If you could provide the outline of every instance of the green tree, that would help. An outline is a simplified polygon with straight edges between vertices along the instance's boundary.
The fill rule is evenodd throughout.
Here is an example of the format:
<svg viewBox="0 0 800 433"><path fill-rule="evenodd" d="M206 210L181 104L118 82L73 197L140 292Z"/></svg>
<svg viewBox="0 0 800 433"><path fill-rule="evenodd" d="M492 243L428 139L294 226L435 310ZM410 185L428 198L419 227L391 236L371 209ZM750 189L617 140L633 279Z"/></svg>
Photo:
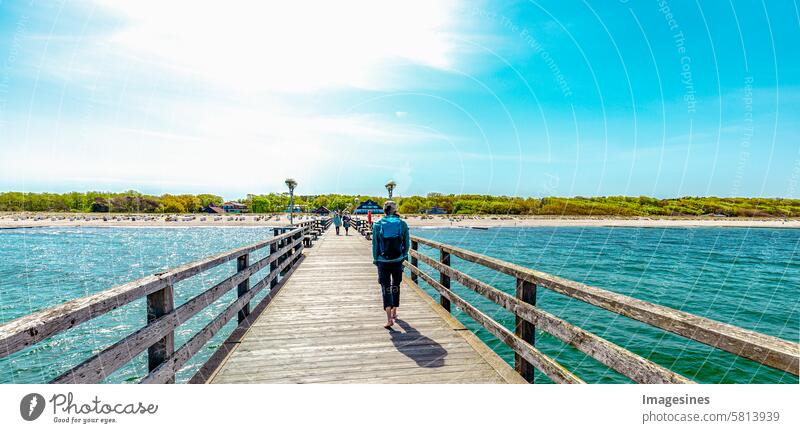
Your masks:
<svg viewBox="0 0 800 433"><path fill-rule="evenodd" d="M167 194L161 195L161 203L159 207L159 211L163 213L183 213L188 212L184 203L179 197Z"/></svg>
<svg viewBox="0 0 800 433"><path fill-rule="evenodd" d="M196 197L200 200L201 207L206 207L212 204L219 205L223 203L224 201L221 196L210 194L200 194Z"/></svg>
<svg viewBox="0 0 800 433"><path fill-rule="evenodd" d="M268 213L272 211L272 204L268 198L264 196L256 196L252 198L250 208L252 212L257 213Z"/></svg>

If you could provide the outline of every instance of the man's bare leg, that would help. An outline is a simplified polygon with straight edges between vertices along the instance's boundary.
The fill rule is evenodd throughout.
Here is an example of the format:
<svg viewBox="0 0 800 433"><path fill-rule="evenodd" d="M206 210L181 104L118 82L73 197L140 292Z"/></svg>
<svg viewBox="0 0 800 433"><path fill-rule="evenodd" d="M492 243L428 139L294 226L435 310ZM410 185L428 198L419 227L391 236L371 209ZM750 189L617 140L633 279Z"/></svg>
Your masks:
<svg viewBox="0 0 800 433"><path fill-rule="evenodd" d="M386 307L385 309L387 316L387 322L385 326L384 327L388 328L394 325L392 313L393 308L391 307Z"/></svg>

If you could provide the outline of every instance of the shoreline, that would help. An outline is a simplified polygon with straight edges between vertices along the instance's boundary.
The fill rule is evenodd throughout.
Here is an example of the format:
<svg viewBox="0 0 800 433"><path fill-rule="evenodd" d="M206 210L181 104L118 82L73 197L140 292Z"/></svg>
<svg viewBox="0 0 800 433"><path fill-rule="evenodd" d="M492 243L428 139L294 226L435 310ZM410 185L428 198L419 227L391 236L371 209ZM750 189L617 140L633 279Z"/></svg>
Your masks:
<svg viewBox="0 0 800 433"><path fill-rule="evenodd" d="M409 215L403 217L411 228L454 228L475 229L527 227L628 227L651 228L688 228L705 227L728 228L779 228L800 229L800 219L778 218L666 217L608 217L560 216L450 215ZM177 215L161 214L88 214L57 213L0 213L0 229L79 227L112 227L191 228L214 227L281 227L290 224L286 215L253 214L234 215L194 214ZM295 216L295 222L306 221L314 217L307 215Z"/></svg>

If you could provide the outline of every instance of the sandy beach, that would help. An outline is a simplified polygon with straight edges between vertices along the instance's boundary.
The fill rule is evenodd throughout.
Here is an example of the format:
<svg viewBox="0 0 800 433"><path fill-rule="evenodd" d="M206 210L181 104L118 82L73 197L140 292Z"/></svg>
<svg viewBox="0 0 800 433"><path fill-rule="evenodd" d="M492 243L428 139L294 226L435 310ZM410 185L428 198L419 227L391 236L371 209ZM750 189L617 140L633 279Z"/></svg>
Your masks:
<svg viewBox="0 0 800 433"><path fill-rule="evenodd" d="M499 216L409 215L403 217L411 227L451 227L474 228L511 227L605 227L723 227L778 228L800 228L800 219L762 218L686 217L637 217L623 218L619 217L543 216ZM167 214L86 214L64 213L0 213L0 229L43 227L200 227L233 226L238 227L255 226L269 227L289 225L288 215L264 214L226 214L222 215L204 214L171 215ZM309 215L295 215L295 222L307 221L316 217Z"/></svg>

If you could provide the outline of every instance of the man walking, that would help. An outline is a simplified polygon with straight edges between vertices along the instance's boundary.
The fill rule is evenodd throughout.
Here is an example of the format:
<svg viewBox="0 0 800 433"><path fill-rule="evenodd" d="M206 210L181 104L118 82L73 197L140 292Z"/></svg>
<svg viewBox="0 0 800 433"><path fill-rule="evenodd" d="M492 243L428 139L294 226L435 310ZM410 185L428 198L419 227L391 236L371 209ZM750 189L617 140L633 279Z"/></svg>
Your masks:
<svg viewBox="0 0 800 433"><path fill-rule="evenodd" d="M397 213L397 204L393 201L385 201L384 206L385 216L374 224L372 241L373 263L377 266L379 283L382 291L383 307L387 315L387 322L385 328L390 329L397 317L397 309L399 305L400 286L403 272L403 261L407 260L408 252L410 248L410 237L407 223L401 220Z"/></svg>

